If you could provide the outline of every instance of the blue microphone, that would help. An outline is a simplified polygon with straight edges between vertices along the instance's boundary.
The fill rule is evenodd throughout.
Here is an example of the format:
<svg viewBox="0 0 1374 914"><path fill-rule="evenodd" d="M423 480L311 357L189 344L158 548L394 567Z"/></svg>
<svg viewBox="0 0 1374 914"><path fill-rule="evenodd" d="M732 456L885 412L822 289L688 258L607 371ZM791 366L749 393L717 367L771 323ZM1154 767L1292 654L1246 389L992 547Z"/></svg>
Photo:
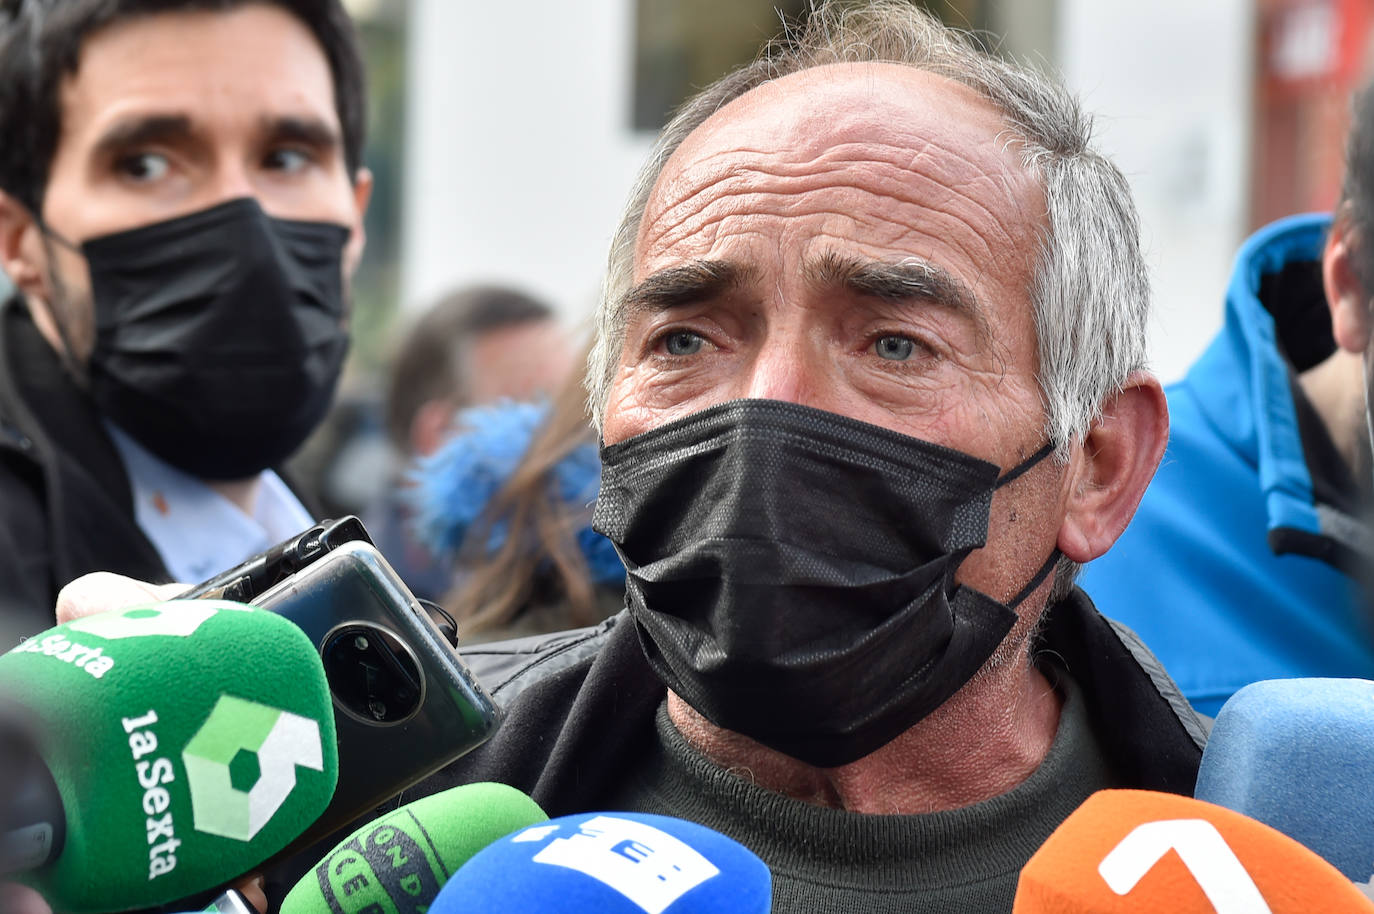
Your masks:
<svg viewBox="0 0 1374 914"><path fill-rule="evenodd" d="M1311 849L1357 883L1368 883L1374 873L1374 748L1374 683L1366 680L1309 678L1257 682L1240 689L1222 706L1204 753L1194 796L1242 813L1282 832Z"/></svg>
<svg viewBox="0 0 1374 914"><path fill-rule="evenodd" d="M771 876L765 864L743 845L709 828L677 818L642 813L606 812L568 816L526 827L484 848L461 867L439 893L428 914L495 914L499 912L597 912L601 914L694 914L698 912L727 912L731 914L765 914L771 908Z"/></svg>

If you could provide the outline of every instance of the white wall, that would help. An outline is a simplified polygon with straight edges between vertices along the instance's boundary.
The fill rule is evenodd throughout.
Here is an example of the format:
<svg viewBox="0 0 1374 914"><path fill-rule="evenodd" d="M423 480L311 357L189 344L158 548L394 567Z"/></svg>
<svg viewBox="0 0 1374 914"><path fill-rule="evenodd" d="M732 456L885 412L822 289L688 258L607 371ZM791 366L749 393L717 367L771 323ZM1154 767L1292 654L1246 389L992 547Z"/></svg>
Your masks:
<svg viewBox="0 0 1374 914"><path fill-rule="evenodd" d="M634 6L626 0L518 0L411 0L410 25L408 132L402 232L402 305L419 308L456 283L494 280L512 282L544 297L575 321L589 312L598 288L610 238L636 169L645 156L651 137L628 131Z"/></svg>
<svg viewBox="0 0 1374 914"><path fill-rule="evenodd" d="M584 315L595 297L611 232L650 137L628 130L634 3L630 0L411 0L410 88L403 226L403 307L418 308L454 284L482 280L509 280L542 294L572 318ZM1143 220L1144 238L1155 281L1156 316L1151 337L1153 366L1167 380L1179 376L1219 327L1226 275L1245 228L1254 18L1250 0L1057 0L1053 51L1045 49L1099 119L1099 137L1132 181Z"/></svg>
<svg viewBox="0 0 1374 914"><path fill-rule="evenodd" d="M1099 139L1132 182L1143 223L1143 236L1154 277L1156 319L1150 336L1154 370L1167 380L1180 376L1220 326L1224 291L1232 258L1246 231L1253 53L1255 23L1251 0L1152 0L1143 3L1112 0L1059 0L1057 41L1058 63L1070 85L1081 94L1088 109L1099 115Z"/></svg>

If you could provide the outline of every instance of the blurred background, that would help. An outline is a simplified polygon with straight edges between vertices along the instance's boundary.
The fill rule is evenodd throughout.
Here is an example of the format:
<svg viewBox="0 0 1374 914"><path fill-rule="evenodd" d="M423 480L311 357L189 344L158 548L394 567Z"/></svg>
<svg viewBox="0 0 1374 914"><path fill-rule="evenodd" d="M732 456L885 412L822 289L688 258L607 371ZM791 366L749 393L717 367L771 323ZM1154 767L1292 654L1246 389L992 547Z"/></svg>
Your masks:
<svg viewBox="0 0 1374 914"><path fill-rule="evenodd" d="M347 0L363 34L370 72L371 128L366 160L376 177L366 258L356 280L354 348L336 413L301 454L296 472L314 478L327 511L355 510L385 484L396 461L380 418L387 362L406 323L452 288L491 282L527 291L556 308L573 348L582 342L612 230L635 170L670 111L692 91L750 58L786 17L803 16L805 0ZM1220 326L1223 288L1235 248L1250 230L1280 215L1330 207L1337 196L1349 94L1368 72L1374 0L930 0L924 4L947 22L979 31L990 48L1059 71L1099 119L1099 138L1134 184L1155 281L1156 315L1151 338L1153 367L1167 381L1178 377Z"/></svg>

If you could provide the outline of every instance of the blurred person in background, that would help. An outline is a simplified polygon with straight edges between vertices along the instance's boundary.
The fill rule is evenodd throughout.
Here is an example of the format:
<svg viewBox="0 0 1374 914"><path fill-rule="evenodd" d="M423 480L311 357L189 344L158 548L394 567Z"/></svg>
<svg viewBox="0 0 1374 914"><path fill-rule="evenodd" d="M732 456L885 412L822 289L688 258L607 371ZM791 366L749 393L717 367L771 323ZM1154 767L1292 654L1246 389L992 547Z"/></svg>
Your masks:
<svg viewBox="0 0 1374 914"><path fill-rule="evenodd" d="M467 644L543 634L593 625L623 609L624 569L611 542L591 528L592 507L599 489L601 463L580 377L572 379L551 404L509 402L463 410L458 416L454 433L430 459L420 462L412 492L417 537L456 572L455 584L441 602L458 621L461 642Z"/></svg>
<svg viewBox="0 0 1374 914"><path fill-rule="evenodd" d="M392 361L386 406L387 434L401 454L424 456L432 454L449 434L454 414L461 409L505 399L526 400L560 389L575 363L576 352L548 303L513 288L495 285L470 286L449 293L420 316L408 330Z"/></svg>
<svg viewBox="0 0 1374 914"><path fill-rule="evenodd" d="M523 401L559 390L571 373L577 352L549 304L512 288L485 284L452 291L420 316L406 332L392 360L385 404L385 426L399 469L380 498L363 512L373 540L418 597L438 601L453 583L453 569L411 534L409 476L418 459L432 455L454 431L455 414L465 408L506 400Z"/></svg>
<svg viewBox="0 0 1374 914"><path fill-rule="evenodd" d="M1105 613L1131 626L1159 657L1196 709L1213 716L1236 690L1255 681L1288 677L1374 677L1374 627L1368 588L1374 553L1370 516L1371 474L1370 307L1374 285L1374 93L1367 89L1355 99L1341 199L1335 212L1285 218L1258 231L1239 249L1227 294L1224 328L1183 380L1167 388L1172 429L1165 457L1134 519L1115 549L1084 569L1083 585Z"/></svg>
<svg viewBox="0 0 1374 914"><path fill-rule="evenodd" d="M327 412L348 346L348 279L360 258L371 177L360 161L364 135L364 76L353 24L337 0L4 0L0 20L0 264L17 290L0 308L0 606L23 636L50 627L58 588L83 573L103 568L154 581L195 581L226 568L312 523L310 513L271 469L293 452Z"/></svg>

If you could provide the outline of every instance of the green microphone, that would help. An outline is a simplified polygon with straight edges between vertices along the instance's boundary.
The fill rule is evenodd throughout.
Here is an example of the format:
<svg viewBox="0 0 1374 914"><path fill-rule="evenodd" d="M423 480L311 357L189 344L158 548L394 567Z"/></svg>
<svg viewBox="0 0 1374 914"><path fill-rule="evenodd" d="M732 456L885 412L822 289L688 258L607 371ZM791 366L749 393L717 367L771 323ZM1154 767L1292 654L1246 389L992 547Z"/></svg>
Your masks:
<svg viewBox="0 0 1374 914"><path fill-rule="evenodd" d="M45 820L0 823L0 872L20 870L14 877L36 889L56 910L77 914L155 906L213 889L250 870L286 846L326 809L339 775L334 714L321 660L309 639L294 623L270 612L227 601L177 601L90 616L34 636L0 657L0 695L23 710L39 764L34 789L49 799L26 806L58 811Z"/></svg>
<svg viewBox="0 0 1374 914"><path fill-rule="evenodd" d="M424 912L456 870L485 847L515 830L548 820L535 801L513 787L495 783L478 783L460 786L417 800L361 827L335 847L314 869L304 875L284 898L280 914L370 914L374 912Z"/></svg>

